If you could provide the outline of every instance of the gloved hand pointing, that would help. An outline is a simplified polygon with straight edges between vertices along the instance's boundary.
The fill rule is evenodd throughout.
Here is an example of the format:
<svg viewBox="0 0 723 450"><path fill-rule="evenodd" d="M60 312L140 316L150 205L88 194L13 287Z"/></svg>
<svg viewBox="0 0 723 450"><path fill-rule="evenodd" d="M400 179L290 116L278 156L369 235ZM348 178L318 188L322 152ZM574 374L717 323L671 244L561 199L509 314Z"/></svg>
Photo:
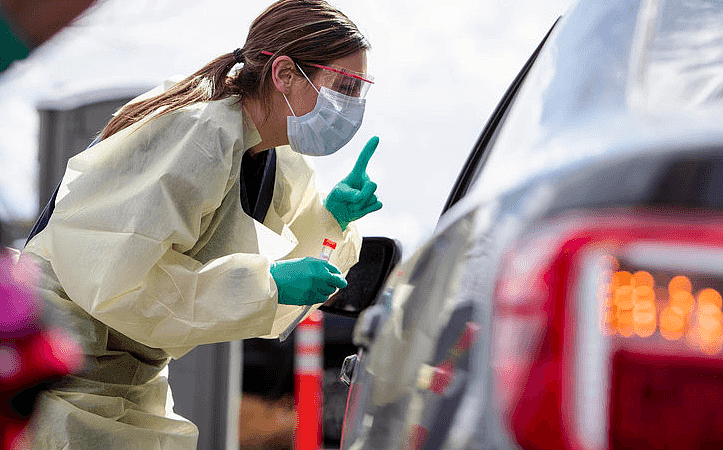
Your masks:
<svg viewBox="0 0 723 450"><path fill-rule="evenodd" d="M311 305L324 302L337 288L341 289L347 286L347 282L341 274L338 268L326 261L310 257L296 259L277 261L271 264L270 272L277 286L278 292L278 300L279 304L296 305Z"/></svg>
<svg viewBox="0 0 723 450"><path fill-rule="evenodd" d="M361 153L351 173L335 186L325 200L325 207L335 218L344 231L349 223L381 208L382 204L374 194L377 184L371 181L366 173L366 167L378 144L379 138L375 136L368 141Z"/></svg>

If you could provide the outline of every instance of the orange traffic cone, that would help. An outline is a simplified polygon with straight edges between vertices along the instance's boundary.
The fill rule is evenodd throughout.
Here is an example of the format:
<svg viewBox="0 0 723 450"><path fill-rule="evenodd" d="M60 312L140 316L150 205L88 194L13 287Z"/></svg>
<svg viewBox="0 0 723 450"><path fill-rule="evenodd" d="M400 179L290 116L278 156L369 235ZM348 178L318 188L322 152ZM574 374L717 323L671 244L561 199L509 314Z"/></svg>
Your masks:
<svg viewBox="0 0 723 450"><path fill-rule="evenodd" d="M297 326L295 340L295 399L296 423L294 437L294 450L317 450L321 447L323 438L322 429L322 412L323 340L323 314L317 310Z"/></svg>

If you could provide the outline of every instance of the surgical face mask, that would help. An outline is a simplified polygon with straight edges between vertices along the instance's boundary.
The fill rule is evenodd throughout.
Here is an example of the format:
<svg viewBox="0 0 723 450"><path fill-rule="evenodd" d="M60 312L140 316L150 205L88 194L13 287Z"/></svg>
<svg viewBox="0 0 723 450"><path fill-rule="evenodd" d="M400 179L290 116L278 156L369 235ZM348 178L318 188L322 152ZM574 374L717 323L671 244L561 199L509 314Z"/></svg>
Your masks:
<svg viewBox="0 0 723 450"><path fill-rule="evenodd" d="M291 149L299 153L311 156L324 156L333 154L349 142L361 126L365 107L365 99L345 95L323 86L318 91L302 70L303 74L318 93L317 101L313 110L299 117L296 116L286 96L284 97L293 115L287 117L287 132Z"/></svg>

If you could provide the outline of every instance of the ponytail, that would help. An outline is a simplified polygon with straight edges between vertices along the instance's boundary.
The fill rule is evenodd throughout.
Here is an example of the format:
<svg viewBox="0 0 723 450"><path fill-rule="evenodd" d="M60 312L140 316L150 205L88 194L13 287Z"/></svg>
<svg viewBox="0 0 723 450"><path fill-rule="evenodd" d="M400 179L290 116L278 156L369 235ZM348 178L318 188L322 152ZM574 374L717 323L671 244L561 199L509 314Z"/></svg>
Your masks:
<svg viewBox="0 0 723 450"><path fill-rule="evenodd" d="M236 58L233 53L228 53L217 58L190 76L174 85L166 91L154 97L123 106L104 128L101 134L101 139L105 139L126 127L141 120L151 113L163 107L159 115L170 113L193 103L223 99L232 95L246 96L249 92L243 92L235 85L228 82L228 76L230 71L236 63Z"/></svg>

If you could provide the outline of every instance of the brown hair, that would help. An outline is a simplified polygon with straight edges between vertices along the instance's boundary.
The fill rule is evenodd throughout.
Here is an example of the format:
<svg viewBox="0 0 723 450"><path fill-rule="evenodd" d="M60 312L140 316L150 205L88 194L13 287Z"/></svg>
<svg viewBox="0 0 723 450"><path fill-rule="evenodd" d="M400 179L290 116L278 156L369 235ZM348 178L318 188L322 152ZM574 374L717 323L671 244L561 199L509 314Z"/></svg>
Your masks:
<svg viewBox="0 0 723 450"><path fill-rule="evenodd" d="M243 67L230 75L231 70L237 63L236 56L231 52L218 57L196 72L173 86L162 94L122 107L101 132L101 138L105 139L122 129L139 121L160 108L165 108L159 114L165 114L197 102L219 100L236 94L241 101L245 98L259 98L268 109L272 92L271 69L275 56L285 55L301 66L308 76L312 78L319 69L308 64L327 65L331 62L369 48L369 43L354 24L342 13L323 0L279 0L266 9L251 25L245 44L242 48ZM261 51L272 52L274 56L263 55Z"/></svg>

